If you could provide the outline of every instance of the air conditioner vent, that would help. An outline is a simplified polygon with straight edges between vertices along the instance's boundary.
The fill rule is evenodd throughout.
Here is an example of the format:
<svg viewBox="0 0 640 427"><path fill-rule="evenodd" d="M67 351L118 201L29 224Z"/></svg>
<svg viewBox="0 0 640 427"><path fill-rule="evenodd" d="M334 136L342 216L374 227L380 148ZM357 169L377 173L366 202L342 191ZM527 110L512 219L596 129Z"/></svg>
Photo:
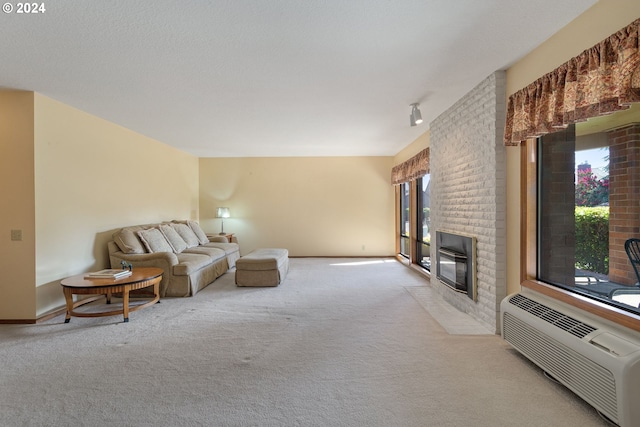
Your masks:
<svg viewBox="0 0 640 427"><path fill-rule="evenodd" d="M613 322L602 322L596 317L589 316L583 311L563 302L532 291L531 293L510 295L501 301L500 310L502 325L502 337L517 350L559 382L567 387L595 408L604 416L620 427L640 427L640 406L637 401L640 394L640 335ZM577 319L587 319L588 325Z"/></svg>
<svg viewBox="0 0 640 427"><path fill-rule="evenodd" d="M616 381L612 372L576 351L533 327L524 321L507 312L503 314L503 330L504 338L553 377L567 386L598 409L610 419L615 422L619 421L617 404Z"/></svg>
<svg viewBox="0 0 640 427"><path fill-rule="evenodd" d="M597 328L575 319L560 312L530 299L520 294L516 294L510 298L509 302L513 305L520 308L549 323L579 338L583 338L590 333L598 329Z"/></svg>

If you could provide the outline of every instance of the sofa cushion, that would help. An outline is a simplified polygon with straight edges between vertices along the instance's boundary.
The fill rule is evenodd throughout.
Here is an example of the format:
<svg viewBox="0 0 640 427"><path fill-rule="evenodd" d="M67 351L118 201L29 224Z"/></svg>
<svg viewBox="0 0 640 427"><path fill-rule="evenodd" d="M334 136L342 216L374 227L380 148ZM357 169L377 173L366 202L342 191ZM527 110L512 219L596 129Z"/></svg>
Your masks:
<svg viewBox="0 0 640 427"><path fill-rule="evenodd" d="M140 239L150 253L157 252L174 252L172 247L158 228L149 228L151 229L141 230L137 232Z"/></svg>
<svg viewBox="0 0 640 427"><path fill-rule="evenodd" d="M162 224L158 227L163 235L172 248L174 253L180 253L187 248L187 244L177 232L174 228L167 224Z"/></svg>
<svg viewBox="0 0 640 427"><path fill-rule="evenodd" d="M122 252L126 254L142 254L147 252L143 244L136 233L144 228L136 225L135 227L126 227L119 230L112 235L114 241Z"/></svg>
<svg viewBox="0 0 640 427"><path fill-rule="evenodd" d="M184 253L196 254L200 254L209 256L214 261L225 257L225 251L221 249L213 247L201 246L185 249Z"/></svg>
<svg viewBox="0 0 640 427"><path fill-rule="evenodd" d="M171 227L175 230L186 243L188 248L194 247L199 245L199 241L198 238L188 225L184 223L171 223Z"/></svg>
<svg viewBox="0 0 640 427"><path fill-rule="evenodd" d="M176 255L178 259L179 263L173 266L173 274L177 276L184 276L189 275L204 268L212 263L212 259L208 256L203 254L187 253L184 252Z"/></svg>
<svg viewBox="0 0 640 427"><path fill-rule="evenodd" d="M192 230L194 232L198 239L200 244L203 245L209 242L209 240L204 231L203 231L198 223L194 221L187 221L187 223Z"/></svg>
<svg viewBox="0 0 640 427"><path fill-rule="evenodd" d="M239 245L236 243L211 242L210 242L203 246L207 247L216 248L223 250L225 254L229 254L240 251L239 250Z"/></svg>

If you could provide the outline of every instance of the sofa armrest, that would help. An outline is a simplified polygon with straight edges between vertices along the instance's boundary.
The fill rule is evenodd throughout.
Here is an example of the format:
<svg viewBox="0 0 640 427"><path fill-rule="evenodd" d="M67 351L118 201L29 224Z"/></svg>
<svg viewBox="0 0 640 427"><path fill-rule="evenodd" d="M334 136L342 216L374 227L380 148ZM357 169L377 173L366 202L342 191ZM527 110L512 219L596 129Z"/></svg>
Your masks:
<svg viewBox="0 0 640 427"><path fill-rule="evenodd" d="M208 234L207 237L208 238L210 242L227 243L229 243L228 239L225 236L215 235Z"/></svg>
<svg viewBox="0 0 640 427"><path fill-rule="evenodd" d="M173 266L179 263L176 254L169 252L162 252L139 254L126 254L115 247L115 242L109 242L109 255L111 268L118 269L122 267L121 262L122 261L132 264L133 268L140 267L155 267L163 269L163 277L160 286L160 292L161 296L165 294L173 273Z"/></svg>

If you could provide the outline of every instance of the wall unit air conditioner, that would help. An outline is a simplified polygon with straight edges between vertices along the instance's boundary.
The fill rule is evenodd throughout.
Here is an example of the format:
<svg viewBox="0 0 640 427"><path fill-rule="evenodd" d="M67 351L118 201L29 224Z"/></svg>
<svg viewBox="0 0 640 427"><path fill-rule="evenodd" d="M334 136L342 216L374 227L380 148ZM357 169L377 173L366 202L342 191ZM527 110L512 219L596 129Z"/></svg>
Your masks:
<svg viewBox="0 0 640 427"><path fill-rule="evenodd" d="M508 296L501 302L502 337L517 350L608 418L622 427L640 427L640 334L589 314L559 301L526 289L522 292Z"/></svg>

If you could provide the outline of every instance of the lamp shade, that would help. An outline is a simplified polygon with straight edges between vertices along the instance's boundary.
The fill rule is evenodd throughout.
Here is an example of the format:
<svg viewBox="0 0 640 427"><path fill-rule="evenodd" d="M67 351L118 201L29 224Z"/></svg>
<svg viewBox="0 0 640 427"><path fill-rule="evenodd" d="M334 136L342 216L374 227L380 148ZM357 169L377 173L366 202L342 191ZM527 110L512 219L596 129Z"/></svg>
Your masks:
<svg viewBox="0 0 640 427"><path fill-rule="evenodd" d="M216 211L216 217L219 218L229 218L230 216L230 212L228 207L218 207Z"/></svg>

